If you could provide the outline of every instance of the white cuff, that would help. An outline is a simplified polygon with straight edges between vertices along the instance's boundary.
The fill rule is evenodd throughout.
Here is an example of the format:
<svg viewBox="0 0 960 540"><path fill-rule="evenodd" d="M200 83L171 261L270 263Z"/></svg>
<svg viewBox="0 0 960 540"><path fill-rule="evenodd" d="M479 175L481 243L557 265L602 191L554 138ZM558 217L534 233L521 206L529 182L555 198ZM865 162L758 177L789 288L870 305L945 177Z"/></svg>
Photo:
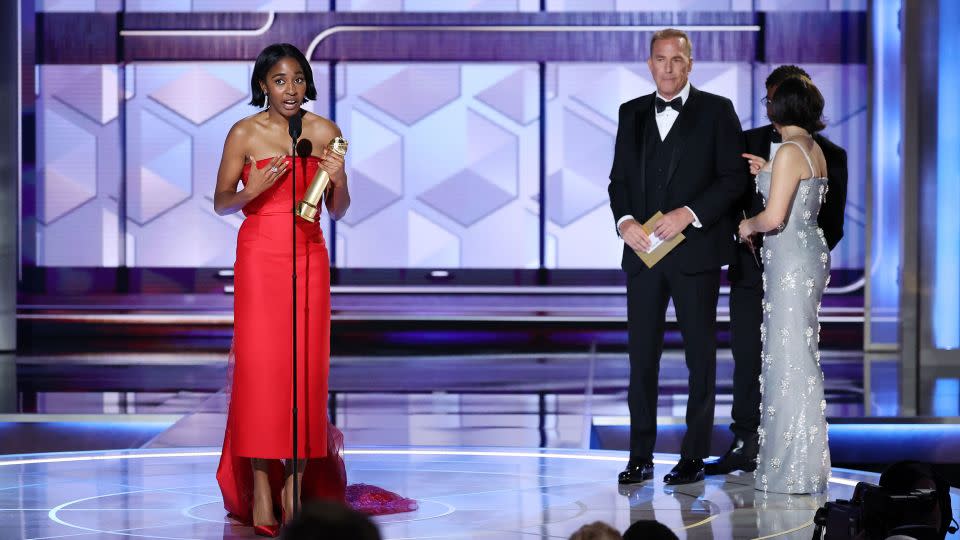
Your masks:
<svg viewBox="0 0 960 540"><path fill-rule="evenodd" d="M702 226L696 214L689 206L685 206L684 208L685 208L690 212L694 219L694 220L692 224L695 228L701 228Z"/></svg>
<svg viewBox="0 0 960 540"><path fill-rule="evenodd" d="M620 234L620 228L619 228L622 223L628 220L635 219L633 215L628 214L623 216L618 220L616 224L616 228L618 233L619 236Z"/></svg>

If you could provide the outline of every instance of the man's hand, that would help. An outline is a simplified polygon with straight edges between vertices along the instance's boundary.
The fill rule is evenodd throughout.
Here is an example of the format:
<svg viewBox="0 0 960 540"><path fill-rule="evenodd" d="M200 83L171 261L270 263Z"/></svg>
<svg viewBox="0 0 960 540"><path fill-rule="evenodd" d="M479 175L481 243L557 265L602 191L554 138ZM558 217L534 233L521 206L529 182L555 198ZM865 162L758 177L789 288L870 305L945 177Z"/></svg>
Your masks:
<svg viewBox="0 0 960 540"><path fill-rule="evenodd" d="M688 226L693 223L694 219L693 213L689 210L685 208L679 208L671 211L662 217L656 224L653 233L660 239L664 241L670 241L678 234Z"/></svg>
<svg viewBox="0 0 960 540"><path fill-rule="evenodd" d="M635 251L639 251L646 252L650 246L651 242L648 236L638 222L633 219L629 219L621 223L619 227L620 234L625 243Z"/></svg>

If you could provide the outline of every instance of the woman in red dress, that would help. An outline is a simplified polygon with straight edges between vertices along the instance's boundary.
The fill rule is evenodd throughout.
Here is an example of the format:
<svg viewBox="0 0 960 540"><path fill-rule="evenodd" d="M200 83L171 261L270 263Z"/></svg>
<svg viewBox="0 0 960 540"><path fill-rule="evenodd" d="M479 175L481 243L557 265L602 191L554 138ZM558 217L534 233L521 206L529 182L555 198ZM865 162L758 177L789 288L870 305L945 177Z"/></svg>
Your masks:
<svg viewBox="0 0 960 540"><path fill-rule="evenodd" d="M238 235L234 279L235 289L232 391L221 459L217 474L227 512L240 521L254 526L259 535L275 536L280 532L275 509L281 509L281 519L292 517L294 480L304 501L317 497L343 500L368 513L388 513L415 509L415 502L369 486L351 486L348 498L342 452L342 434L329 422L327 412L330 335L329 257L320 226L298 218L293 233L291 222L294 193L299 201L320 168L331 176L325 196L326 209L334 220L342 217L351 203L342 156L326 149L329 142L342 133L332 121L301 109L303 102L317 97L312 71L301 51L289 44L273 44L262 51L255 64L251 81L252 104L265 109L236 123L226 136L213 203L219 216L243 210L245 217ZM298 435L298 470L295 475L289 460L292 456L292 275L294 240L296 244L297 303ZM293 114L302 116L302 134L296 149L296 187L292 183L288 121Z"/></svg>

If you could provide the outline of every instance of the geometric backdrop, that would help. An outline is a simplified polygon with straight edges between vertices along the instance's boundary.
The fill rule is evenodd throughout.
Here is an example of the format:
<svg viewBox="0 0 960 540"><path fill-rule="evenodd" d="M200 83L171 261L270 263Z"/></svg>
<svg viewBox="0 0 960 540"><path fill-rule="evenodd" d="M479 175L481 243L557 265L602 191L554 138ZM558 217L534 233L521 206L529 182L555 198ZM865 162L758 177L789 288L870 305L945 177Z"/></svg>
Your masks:
<svg viewBox="0 0 960 540"><path fill-rule="evenodd" d="M538 268L540 254L540 211L544 212L545 268L618 268L621 244L615 234L606 194L619 103L654 90L646 64L594 63L339 62L333 68L335 103L330 104L330 63L312 63L319 99L307 106L319 114L334 117L350 144L347 160L353 204L332 238L327 217L321 222L340 268ZM247 104L252 61L156 62L125 65L38 65L36 90L37 156L36 200L23 214L37 223L33 249L38 266L232 267L240 215L217 216L212 209L212 195L224 137L234 122L256 111ZM848 151L849 180L844 239L833 253L833 268L862 269L865 249L866 125L866 66L861 64L803 64L826 96L827 136ZM46 0L37 2L38 11L224 11L326 11L332 4L340 11L539 11L540 0L337 0L297 0L87 1ZM767 123L759 100L770 65L745 62L697 62L690 77L694 86L731 98L745 129ZM678 0L676 9L717 11L866 10L866 0ZM547 11L647 11L660 9L653 0L546 0ZM541 163L544 171L545 208L539 208Z"/></svg>
<svg viewBox="0 0 960 540"><path fill-rule="evenodd" d="M347 215L338 225L338 267L537 268L539 264L538 203L539 179L539 81L537 64L344 64L337 65L338 88L347 89L338 97L336 118L344 133L357 143L349 157L351 183L357 194Z"/></svg>

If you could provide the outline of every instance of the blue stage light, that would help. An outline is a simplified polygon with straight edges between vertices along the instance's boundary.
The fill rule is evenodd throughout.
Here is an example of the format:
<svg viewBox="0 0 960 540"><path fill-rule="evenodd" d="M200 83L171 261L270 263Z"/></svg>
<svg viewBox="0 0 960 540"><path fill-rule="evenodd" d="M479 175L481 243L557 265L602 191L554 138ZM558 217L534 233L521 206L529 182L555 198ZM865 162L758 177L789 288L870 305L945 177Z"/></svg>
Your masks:
<svg viewBox="0 0 960 540"><path fill-rule="evenodd" d="M955 90L960 86L960 64L946 59L956 59L960 54L960 4L954 0L940 0L939 58L944 60L939 63L937 142L936 227L933 305L933 324L934 344L939 349L955 349L960 347L960 234L960 213L956 212L960 201L960 182L957 177L957 172L960 168L960 125L957 121L960 116L960 105L955 98Z"/></svg>
<svg viewBox="0 0 960 540"><path fill-rule="evenodd" d="M933 414L936 416L956 416L960 415L960 379L937 379L934 384L933 401Z"/></svg>
<svg viewBox="0 0 960 540"><path fill-rule="evenodd" d="M873 143L870 159L872 166L872 196L867 202L872 212L868 239L869 259L866 264L869 283L868 309L870 314L868 334L871 344L892 346L899 343L898 327L900 286L899 273L901 265L901 232L902 216L900 190L901 186L901 71L900 67L901 35L899 21L901 0L878 0L872 3L872 26L874 30L870 44L874 61L870 84L873 90L870 107L873 112L871 132Z"/></svg>

